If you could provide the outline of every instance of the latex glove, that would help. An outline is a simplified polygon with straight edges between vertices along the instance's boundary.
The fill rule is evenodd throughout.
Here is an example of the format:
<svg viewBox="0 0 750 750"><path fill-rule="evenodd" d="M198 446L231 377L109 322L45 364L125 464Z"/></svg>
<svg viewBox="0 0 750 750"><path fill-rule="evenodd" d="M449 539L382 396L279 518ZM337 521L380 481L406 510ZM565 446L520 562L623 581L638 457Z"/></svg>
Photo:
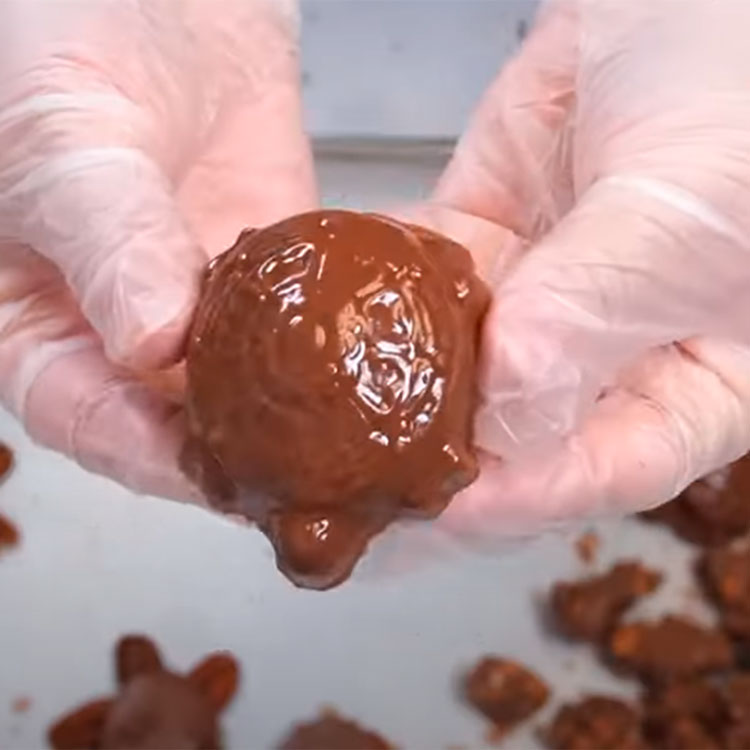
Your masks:
<svg viewBox="0 0 750 750"><path fill-rule="evenodd" d="M0 395L35 439L139 491L184 497L190 490L178 471L176 458L185 436L180 409L148 389L132 372L170 365L179 355L207 257L227 247L246 224L265 224L316 204L310 151L301 126L296 45L297 20L292 0L149 0L92 0L76 2L5 0L0 9Z"/></svg>
<svg viewBox="0 0 750 750"><path fill-rule="evenodd" d="M473 536L528 529L588 514L636 511L671 498L689 482L750 450L750 83L746 31L750 26L750 4L696 0L674 3L645 0L586 0L548 5L519 55L507 65L487 92L436 191L437 203L508 226L533 245L496 293L485 330L481 383L485 404L477 424L478 441L486 451L481 478L449 507L442 523Z"/></svg>

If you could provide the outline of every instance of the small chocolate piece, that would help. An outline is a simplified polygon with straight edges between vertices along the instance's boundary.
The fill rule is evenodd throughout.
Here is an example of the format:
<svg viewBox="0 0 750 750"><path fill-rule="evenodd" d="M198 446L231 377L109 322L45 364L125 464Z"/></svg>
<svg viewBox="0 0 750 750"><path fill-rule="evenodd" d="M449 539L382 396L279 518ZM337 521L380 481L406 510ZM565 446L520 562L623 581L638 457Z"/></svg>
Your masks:
<svg viewBox="0 0 750 750"><path fill-rule="evenodd" d="M613 697L596 695L586 697L574 704L566 704L559 709L551 724L544 733L545 743L553 750L644 750L647 746L642 737L638 712L632 706L621 700Z"/></svg>
<svg viewBox="0 0 750 750"><path fill-rule="evenodd" d="M615 629L610 639L610 651L617 664L625 670L634 672L649 682L665 682L685 678L709 672L725 670L733 665L733 651L730 641L720 630L703 627L685 618L674 616L668 616L657 622L642 622L622 625Z"/></svg>
<svg viewBox="0 0 750 750"><path fill-rule="evenodd" d="M11 709L14 713L21 714L25 713L29 711L32 705L32 700L29 696L23 695L17 697L13 700L11 705Z"/></svg>
<svg viewBox="0 0 750 750"><path fill-rule="evenodd" d="M244 232L231 249L212 262L207 273L187 349L187 409L191 438L182 459L185 470L220 509L239 513L256 522L273 543L280 569L297 585L323 589L346 579L372 537L399 517L435 518L454 494L477 478L478 466L472 447L473 418L476 402L476 355L480 323L489 302L489 292L476 276L469 251L442 236L381 216L329 210L298 215L262 230Z"/></svg>
<svg viewBox="0 0 750 750"><path fill-rule="evenodd" d="M226 653L216 653L209 656L184 677L165 669L155 645L144 636L127 636L118 643L116 654L116 669L120 692L116 696L90 702L62 718L51 727L48 735L51 746L57 750L152 750L156 748L168 748L172 750L215 750L221 746L218 715L230 701L237 689L239 671L235 659Z"/></svg>
<svg viewBox="0 0 750 750"><path fill-rule="evenodd" d="M708 750L720 747L723 730L727 721L727 714L723 697L720 690L708 681L700 679L690 679L652 688L646 695L643 702L644 710L644 731L652 746L689 750L701 748Z"/></svg>
<svg viewBox="0 0 750 750"><path fill-rule="evenodd" d="M563 634L571 638L597 642L606 637L626 610L638 599L652 592L661 583L662 575L633 561L624 561L617 564L605 574L574 582L559 582L554 585L551 595L551 607L556 625Z"/></svg>
<svg viewBox="0 0 750 750"><path fill-rule="evenodd" d="M709 595L716 603L720 611L722 624L729 634L736 638L750 641L750 547L741 548L723 547L707 550L699 560L698 567L699 575Z"/></svg>
<svg viewBox="0 0 750 750"><path fill-rule="evenodd" d="M549 695L549 688L537 675L527 668L510 660L493 656L486 656L466 675L463 686L463 692L468 702L477 709L494 724L495 730L493 736L500 737L508 732L521 722L526 720L546 703Z"/></svg>
<svg viewBox="0 0 750 750"><path fill-rule="evenodd" d="M383 738L374 732L364 729L354 722L341 717L333 711L329 710L322 713L318 719L295 726L279 746L279 750L391 750L393 746Z"/></svg>
<svg viewBox="0 0 750 750"><path fill-rule="evenodd" d="M595 532L589 531L580 536L575 543L575 550L578 557L582 563L589 565L595 561L600 547L600 538Z"/></svg>
<svg viewBox="0 0 750 750"><path fill-rule="evenodd" d="M729 466L714 472L689 486L684 492L672 501L640 515L646 520L662 523L670 527L678 535L689 542L706 546L713 546L723 544L750 531L750 456L746 456Z"/></svg>
<svg viewBox="0 0 750 750"><path fill-rule="evenodd" d="M4 479L12 467L13 463L13 454L10 448L6 445L0 442L0 480Z"/></svg>
<svg viewBox="0 0 750 750"><path fill-rule="evenodd" d="M9 549L18 545L20 541L20 534L18 530L12 522L4 516L0 515L0 554L6 549Z"/></svg>

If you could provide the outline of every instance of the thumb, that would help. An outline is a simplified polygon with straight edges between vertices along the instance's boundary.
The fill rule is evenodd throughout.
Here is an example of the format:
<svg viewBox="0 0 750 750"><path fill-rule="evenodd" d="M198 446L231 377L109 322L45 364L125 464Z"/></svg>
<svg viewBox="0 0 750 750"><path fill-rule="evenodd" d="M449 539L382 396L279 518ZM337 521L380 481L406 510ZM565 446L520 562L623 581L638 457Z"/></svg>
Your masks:
<svg viewBox="0 0 750 750"><path fill-rule="evenodd" d="M547 445L574 430L624 367L635 363L650 349L694 336L709 335L745 341L750 331L750 298L744 293L750 280L742 233L708 203L675 185L648 178L610 177L595 183L582 197L575 209L526 256L496 295L485 326L480 381L484 404L478 419L477 438L482 447L504 456Z"/></svg>

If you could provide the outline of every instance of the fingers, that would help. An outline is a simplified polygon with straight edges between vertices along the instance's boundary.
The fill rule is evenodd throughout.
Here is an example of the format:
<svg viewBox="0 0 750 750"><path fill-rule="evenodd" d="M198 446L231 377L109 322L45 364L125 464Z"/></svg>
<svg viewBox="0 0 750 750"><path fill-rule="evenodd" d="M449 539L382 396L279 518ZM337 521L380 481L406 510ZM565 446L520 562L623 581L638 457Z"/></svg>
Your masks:
<svg viewBox="0 0 750 750"><path fill-rule="evenodd" d="M569 119L573 106L577 56L578 32L573 2L554 0L543 7L536 24L517 57L509 62L485 94L436 189L434 200L464 212L480 216L512 229L516 233L528 239L538 236L562 215L572 201L572 188L567 179Z"/></svg>
<svg viewBox="0 0 750 750"><path fill-rule="evenodd" d="M309 141L303 130L296 73L291 72L260 97L245 96L228 103L220 114L216 128L207 147L180 187L179 202L193 232L202 246L213 256L229 247L243 228L265 226L293 214L311 210L319 205Z"/></svg>
<svg viewBox="0 0 750 750"><path fill-rule="evenodd" d="M182 410L142 384L113 368L107 361L101 349L95 347L70 353L52 361L43 369L29 391L24 414L26 428L33 439L50 448L70 456L87 470L110 477L136 492L186 501L199 502L199 495L178 469L179 455L187 435Z"/></svg>
<svg viewBox="0 0 750 750"><path fill-rule="evenodd" d="M247 223L268 221L315 203L311 162L301 126L292 2L228 0L219 14L205 3L107 4L93 9L69 8L70 28L64 33L44 23L47 43L34 45L38 57L4 90L0 106L0 223L4 234L29 245L58 266L75 295L84 314L103 339L107 355L113 360L140 369L160 367L178 360L206 257L190 230L195 227L218 250L226 246ZM200 193L199 199L185 202L197 219L188 226L174 194L185 179ZM35 15L19 16L19 33L31 35ZM210 217L211 226L222 231L204 231Z"/></svg>
<svg viewBox="0 0 750 750"><path fill-rule="evenodd" d="M87 92L81 71L74 71L56 93L38 93L32 90L16 106L7 108L0 116L0 219L5 234L33 247L60 268L87 319L102 337L107 353L113 360L136 367L157 367L176 360L197 294L198 279L206 258L186 229L172 194L172 187L159 164L142 149L139 134L152 125L135 104L111 92L106 95Z"/></svg>
<svg viewBox="0 0 750 750"><path fill-rule="evenodd" d="M195 499L193 491L179 471L178 459L186 435L180 407L107 361L98 337L83 317L57 269L27 248L8 244L0 246L3 265L0 274L0 397L3 403L22 420L32 437L46 446L71 456L89 470L104 474L137 491L181 499Z"/></svg>
<svg viewBox="0 0 750 750"><path fill-rule="evenodd" d="M601 400L579 434L569 437L564 444L542 456L524 458L516 462L505 462L485 454L479 479L455 499L438 522L443 529L472 542L496 544L499 537L530 534L586 517L625 514L646 509L669 499L695 479L740 457L750 449L750 349L709 339L695 340L682 347L672 346L653 352L627 374L620 385Z"/></svg>
<svg viewBox="0 0 750 750"><path fill-rule="evenodd" d="M465 214L442 205L429 202L401 206L387 213L402 221L422 226L444 235L468 249L474 259L477 273L490 288L494 288L504 280L519 259L525 248L525 243L510 230L493 222L469 214Z"/></svg>
<svg viewBox="0 0 750 750"><path fill-rule="evenodd" d="M279 6L271 3L271 11L253 14L252 22L239 26L243 33L228 32L236 49L226 51L228 34L224 34L215 42L237 61L236 82L226 91L213 128L204 147L179 187L179 202L196 237L212 256L230 246L243 228L268 225L290 215L317 208L318 200L310 143L302 124L299 60L295 37L285 19L278 18ZM203 5L204 12L215 13L211 6Z"/></svg>
<svg viewBox="0 0 750 750"><path fill-rule="evenodd" d="M613 178L600 181L587 191L578 206L523 259L495 298L485 326L481 386L485 401L482 446L501 454L532 450L576 429L602 390L622 368L636 362L648 349L698 335L719 335L745 341L750 337L750 298L743 292L750 280L741 234L699 199L662 182Z"/></svg>

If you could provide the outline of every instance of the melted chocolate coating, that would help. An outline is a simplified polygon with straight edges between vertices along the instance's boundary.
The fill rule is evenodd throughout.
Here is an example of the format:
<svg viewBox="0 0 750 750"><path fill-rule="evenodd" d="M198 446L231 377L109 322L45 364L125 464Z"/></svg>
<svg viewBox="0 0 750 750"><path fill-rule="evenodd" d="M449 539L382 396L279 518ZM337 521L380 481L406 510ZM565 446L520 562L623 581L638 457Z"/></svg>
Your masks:
<svg viewBox="0 0 750 750"><path fill-rule="evenodd" d="M275 546L279 568L298 585L325 589L347 578L371 537L399 516L434 517L444 509L453 494L473 481L479 469L471 447L479 324L489 302L489 293L476 276L469 251L440 235L384 217L343 211L318 211L293 217L263 230L243 232L234 246L210 265L188 345L188 414L192 440L184 460L186 471L198 481L214 503L256 521Z"/></svg>

